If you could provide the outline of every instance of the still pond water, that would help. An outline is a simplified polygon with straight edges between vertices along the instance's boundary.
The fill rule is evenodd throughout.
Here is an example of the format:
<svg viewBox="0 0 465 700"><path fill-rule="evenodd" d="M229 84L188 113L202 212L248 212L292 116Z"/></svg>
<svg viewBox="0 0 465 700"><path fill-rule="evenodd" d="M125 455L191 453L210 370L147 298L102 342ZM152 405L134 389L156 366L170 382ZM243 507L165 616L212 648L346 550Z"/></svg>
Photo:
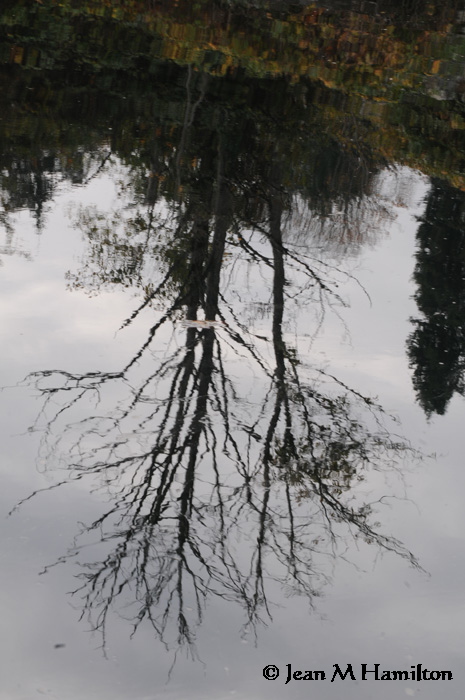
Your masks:
<svg viewBox="0 0 465 700"><path fill-rule="evenodd" d="M235 10L211 3L184 5L45 1L33 8L11 1L0 13L1 354L2 475L0 700L94 700L314 698L370 700L460 698L465 692L465 531L463 462L465 341L464 13L454 4L429 5L425 14L392 1L380 15L361 5ZM287 681L289 671L323 671L319 679ZM452 680L429 680L431 671L450 671ZM277 665L280 677L267 681L263 669Z"/></svg>

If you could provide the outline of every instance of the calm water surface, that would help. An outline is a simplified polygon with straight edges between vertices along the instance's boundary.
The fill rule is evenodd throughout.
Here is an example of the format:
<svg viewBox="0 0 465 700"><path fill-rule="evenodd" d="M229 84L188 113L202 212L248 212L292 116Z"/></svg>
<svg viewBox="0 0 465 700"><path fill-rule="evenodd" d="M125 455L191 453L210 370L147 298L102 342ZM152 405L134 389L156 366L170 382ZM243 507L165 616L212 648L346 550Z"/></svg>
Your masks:
<svg viewBox="0 0 465 700"><path fill-rule="evenodd" d="M13 1L0 13L1 288L2 482L0 700L30 700L41 695L62 700L182 698L324 698L464 697L463 434L465 267L463 12L455 5L428 6L428 13L391 2L380 15L358 5L235 10L201 2L196 8L92 3L49 2L30 8ZM453 680L363 679L362 664L388 672L424 669L452 672ZM291 671L323 671L325 679L285 681ZM272 663L280 669L279 679L265 680L262 669ZM354 675L331 681L336 665Z"/></svg>

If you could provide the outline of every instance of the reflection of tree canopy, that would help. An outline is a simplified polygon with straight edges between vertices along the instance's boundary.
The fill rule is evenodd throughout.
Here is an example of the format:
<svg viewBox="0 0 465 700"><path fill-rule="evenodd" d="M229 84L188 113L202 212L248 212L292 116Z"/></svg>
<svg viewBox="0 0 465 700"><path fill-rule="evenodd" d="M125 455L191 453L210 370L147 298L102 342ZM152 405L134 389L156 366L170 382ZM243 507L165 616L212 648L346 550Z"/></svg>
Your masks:
<svg viewBox="0 0 465 700"><path fill-rule="evenodd" d="M454 392L464 395L465 347L464 322L465 315L465 248L464 243L465 195L436 179L429 194L426 209L417 233L418 249L414 278L418 288L415 298L421 318L412 320L415 329L408 341L408 351L411 365L414 369L413 382L417 397L427 415L434 413L443 415Z"/></svg>
<svg viewBox="0 0 465 700"><path fill-rule="evenodd" d="M384 534L374 519L376 504L358 500L354 486L371 471L393 467L409 448L382 428L382 408L330 375L303 362L287 330L292 309L318 307L320 311L341 301L336 289L340 271L311 256L309 249L283 240L283 229L292 206L296 177L301 177L301 194L316 203L312 169L292 173L294 141L275 138L282 125L268 121L241 120L208 96L208 78L188 74L185 118L179 129L169 129L176 146L165 153L163 139L145 144L153 158L144 214L130 215L125 238L145 237L145 248L133 247L134 255L109 236L115 223L82 211L79 219L91 242L91 269L105 281L142 284L144 266L152 265L144 298L122 327L146 321L150 325L144 341L122 369L78 374L63 370L36 372L28 378L43 394L46 454L67 454L63 483L86 478L109 493L108 505L100 517L85 527L64 559L80 557L82 586L77 591L94 626L104 633L109 610L120 598L136 627L149 620L161 640L194 649L195 633L209 598L216 596L242 605L245 625L253 627L269 614L268 584L271 579L312 602L327 577L325 559L344 551L351 536L401 556L417 567L415 557L396 539ZM245 323L243 311L249 300L266 302L270 313L269 329L260 334ZM81 560L94 533L101 539L92 556ZM313 322L301 315L309 333ZM85 268L82 284L90 282ZM105 245L116 254L107 256Z"/></svg>
<svg viewBox="0 0 465 700"><path fill-rule="evenodd" d="M29 206L39 219L61 176L74 182L86 180L86 163L80 163L82 153L105 151L111 140L111 150L129 161L140 145L155 114L164 115L163 127L182 122L185 76L188 67L218 76L208 89L224 102L237 99L254 119L262 120L258 84L268 85L270 76L283 83L283 75L296 87L268 91L267 115L290 123L305 153L307 138L315 144L330 133L334 142L333 157L339 158L338 150L375 168L387 160L402 162L431 174L440 174L463 188L463 71L457 57L462 55L461 37L452 31L456 2L430 3L414 13L417 1L394 0L382 6L353 3L326 3L327 7L301 9L283 2L268 13L259 8L212 2L149 2L149 12L145 2L91 3L47 1L32 3L10 2L0 10L0 106L3 118L0 124L0 185L10 193L11 206Z"/></svg>
<svg viewBox="0 0 465 700"><path fill-rule="evenodd" d="M146 188L146 172L151 171L150 187L138 194L147 201L158 192L170 198L176 197L177 180L165 177L167 172L189 157L198 161L201 155L194 137L187 143L181 138L191 117L195 117L195 138L205 130L214 131L216 122L227 111L231 142L228 148L248 178L247 149L264 153L275 147L286 168L285 187L294 194L302 193L327 222L336 209L342 220L350 203L358 205L369 190L374 175L384 161L373 157L369 147L364 144L364 128L349 112L338 126L337 135L330 130L318 101L331 100L331 108L346 109L344 96L324 94L320 86L309 84L293 86L286 80L258 80L242 76L213 78L192 69L164 63L155 66L150 85L129 85L125 81L121 95L113 91L104 98L94 87L73 85L81 77L70 75L62 91L52 92L50 82L59 86L64 78L57 72L46 75L26 75L15 91L10 87L5 99L13 102L15 109L7 108L8 132L0 135L2 147L0 185L5 192L10 211L26 207L32 210L40 223L45 205L53 198L60 183L86 184L115 154L132 168L131 185ZM44 91L49 96L45 106L42 101Z"/></svg>
<svg viewBox="0 0 465 700"><path fill-rule="evenodd" d="M27 209L33 214L38 230L43 226L44 213L63 184L84 185L103 167L111 152L108 134L92 127L93 114L87 100L81 98L79 107L87 112L88 125L74 125L76 109L76 95L62 94L61 98L67 103L66 108L59 110L56 105L43 104L44 96L50 90L46 79L33 74L25 80L12 80L10 73L1 76L8 84L0 99L0 108L3 118L0 128L0 190L6 219L14 212Z"/></svg>
<svg viewBox="0 0 465 700"><path fill-rule="evenodd" d="M184 71L169 70L166 79L177 86L166 103L157 102L157 112L134 126L131 133L113 130L113 148L131 168L129 177L123 180L121 191L124 199L131 193L139 205L148 205L148 209L131 209L128 215L117 210L111 218L95 209L79 211L76 220L85 231L91 250L76 279L70 278L71 285L97 290L102 284L140 285L142 278L151 289L153 260L173 256L172 244L165 245L164 228L161 224L164 203L185 202L185 223L178 224L176 245L182 245L196 198L204 196L202 179L216 177L212 167L206 165L206 158L218 160L213 152L217 131L221 130L230 183L234 194L232 227L236 232L247 226L260 227L266 207L262 195L272 168L280 168L280 187L287 197L285 239L305 247L313 237L315 249L355 251L378 235L388 210L370 194L380 167L361 142L357 149L345 146L323 130L318 108L309 108L315 89L310 86L292 86L285 80L216 79L188 68ZM353 125L349 117L343 132L354 135ZM295 239L296 228L300 233L300 240ZM120 227L124 215L125 227Z"/></svg>

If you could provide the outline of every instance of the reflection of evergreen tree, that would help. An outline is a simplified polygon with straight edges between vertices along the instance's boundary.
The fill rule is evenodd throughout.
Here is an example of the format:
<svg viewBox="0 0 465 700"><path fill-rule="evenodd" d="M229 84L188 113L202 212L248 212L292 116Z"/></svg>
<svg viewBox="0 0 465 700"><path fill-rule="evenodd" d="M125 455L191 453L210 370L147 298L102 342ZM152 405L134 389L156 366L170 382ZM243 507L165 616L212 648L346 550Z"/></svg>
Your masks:
<svg viewBox="0 0 465 700"><path fill-rule="evenodd" d="M436 179L429 196L426 211L417 234L418 245L417 260L414 276L418 289L415 298L422 317L413 321L415 328L408 341L408 352L411 365L414 369L413 382L419 402L427 414L436 413L443 415L454 392L464 394L465 344L465 249L464 234L465 212L465 194Z"/></svg>

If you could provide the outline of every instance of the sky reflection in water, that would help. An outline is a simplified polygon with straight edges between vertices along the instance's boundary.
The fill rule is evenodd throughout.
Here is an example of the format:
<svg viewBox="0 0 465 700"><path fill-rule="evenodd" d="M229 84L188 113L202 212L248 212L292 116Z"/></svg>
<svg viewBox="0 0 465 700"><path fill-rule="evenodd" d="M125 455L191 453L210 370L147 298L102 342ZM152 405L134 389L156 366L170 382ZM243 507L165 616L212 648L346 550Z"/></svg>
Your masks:
<svg viewBox="0 0 465 700"><path fill-rule="evenodd" d="M261 669L267 664L331 671L333 664L381 663L387 669L409 669L412 663L454 672L447 694L458 698L463 646L461 576L460 438L462 377L460 311L449 309L451 298L461 309L461 245L441 245L460 231L464 196L450 184L403 167L389 170L373 151L345 149L343 131L317 133L321 118L308 108L309 94L281 84L282 101L273 101L269 84L225 82L237 104L210 75L171 66L177 85L158 116L141 119L135 133L90 134L91 147L60 140L48 161L43 154L48 136L31 143L32 159L11 149L4 157L5 246L2 250L3 386L27 381L3 392L2 416L5 433L3 512L39 490L7 519L1 549L4 563L2 656L6 662L0 698L25 698L38 692L50 697L248 697L308 697L308 683L265 682ZM392 685L345 681L344 697L392 698ZM445 351L448 393L440 394L431 376L442 346L427 338L450 339ZM447 275L437 282L446 292L428 297L429 242ZM318 698L334 697L342 685L319 682ZM418 690L412 681L395 684L396 693L411 695ZM50 399L32 434L17 435L34 422L46 399ZM314 120L310 139L298 124L302 118ZM437 689L421 684L422 697L436 697ZM14 144L23 127L11 120ZM416 450L440 456L421 460ZM290 122L274 119L283 108Z"/></svg>

